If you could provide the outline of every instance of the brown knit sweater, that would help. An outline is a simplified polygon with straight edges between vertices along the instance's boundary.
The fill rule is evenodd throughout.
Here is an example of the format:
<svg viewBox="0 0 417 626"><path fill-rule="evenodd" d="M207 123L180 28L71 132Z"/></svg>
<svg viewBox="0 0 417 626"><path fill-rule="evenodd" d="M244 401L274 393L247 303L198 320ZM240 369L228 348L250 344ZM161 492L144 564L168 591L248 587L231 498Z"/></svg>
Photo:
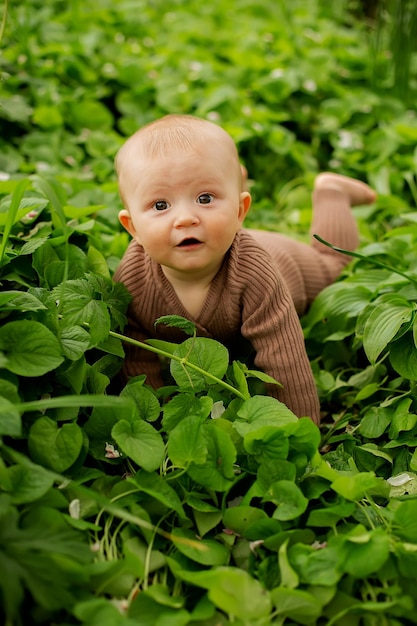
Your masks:
<svg viewBox="0 0 417 626"><path fill-rule="evenodd" d="M284 387L270 385L269 392L283 402L298 416L309 416L318 424L320 420L319 402L311 369L305 349L303 335L298 315L303 313L319 291L334 280L348 261L347 257L333 251L314 240L310 246L276 233L241 230L237 235L210 287L209 293L198 317L194 319L185 309L159 265L152 260L136 241L131 242L115 274L115 280L123 282L133 297L128 314L128 325L124 333L136 339L158 338L179 343L187 337L180 330L159 325L155 328L153 322L162 315L180 315L196 323L198 336L215 338L236 354L243 338L249 341L255 352L255 366L278 380ZM352 249L357 246L357 232L347 199L337 191L321 191L313 195L313 216L312 231L338 246ZM156 388L163 385L158 357L150 352L127 345L124 372L126 378L142 374L147 374L147 383Z"/></svg>

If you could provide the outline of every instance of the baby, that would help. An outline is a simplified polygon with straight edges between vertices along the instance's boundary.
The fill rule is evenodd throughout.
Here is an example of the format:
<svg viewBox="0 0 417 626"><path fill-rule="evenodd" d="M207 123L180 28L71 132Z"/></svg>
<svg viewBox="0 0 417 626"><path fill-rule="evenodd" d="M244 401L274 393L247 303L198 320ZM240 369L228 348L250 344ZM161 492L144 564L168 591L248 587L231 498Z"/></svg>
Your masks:
<svg viewBox="0 0 417 626"><path fill-rule="evenodd" d="M249 342L254 352L254 365L280 382L282 386L268 384L268 392L284 403L298 416L308 416L316 423L320 423L320 407L310 364L306 352L299 318L319 292L337 278L349 258L312 239L310 246L277 233L243 229L242 225L251 205L251 197L242 181L242 170L235 145L229 134L216 124L189 115L168 115L143 127L127 140L117 154L116 163L120 193L124 208L119 214L120 222L133 238L115 274L115 280L124 283L133 299L128 312L127 335L141 341L152 337L181 343L186 337L179 329L153 325L156 319L164 315L179 315L194 321L198 336L211 337L223 343L237 359L242 345ZM375 201L375 193L364 183L337 174L323 173L316 177L313 198L313 216L311 232L339 247L352 250L358 245L357 227L349 207ZM146 374L146 382L155 388L163 385L159 360L155 354L127 344L123 373L125 378Z"/></svg>

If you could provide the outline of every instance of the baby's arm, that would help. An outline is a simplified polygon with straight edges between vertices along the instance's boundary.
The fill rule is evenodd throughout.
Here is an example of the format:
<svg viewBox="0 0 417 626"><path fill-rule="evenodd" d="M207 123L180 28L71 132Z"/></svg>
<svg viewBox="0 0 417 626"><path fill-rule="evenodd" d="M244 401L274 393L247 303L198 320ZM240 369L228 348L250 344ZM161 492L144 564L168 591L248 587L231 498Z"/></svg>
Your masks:
<svg viewBox="0 0 417 626"><path fill-rule="evenodd" d="M250 288L252 292L247 295L241 334L250 341L256 353L255 360L256 367L278 380L284 387L272 385L268 387L268 392L284 403L299 417L308 416L316 423L320 424L320 407L312 370L306 353L302 329L289 292L282 278L271 269L259 275L256 284L252 284Z"/></svg>
<svg viewBox="0 0 417 626"><path fill-rule="evenodd" d="M144 374L146 375L146 383L156 389L164 385L164 383L161 372L161 366L160 361L157 355L145 349L133 345L129 343L124 343L125 357L121 373L123 382L127 383L130 378ZM143 332L139 328L133 320L129 320L127 327L125 328L124 335L132 339L143 342L149 337Z"/></svg>

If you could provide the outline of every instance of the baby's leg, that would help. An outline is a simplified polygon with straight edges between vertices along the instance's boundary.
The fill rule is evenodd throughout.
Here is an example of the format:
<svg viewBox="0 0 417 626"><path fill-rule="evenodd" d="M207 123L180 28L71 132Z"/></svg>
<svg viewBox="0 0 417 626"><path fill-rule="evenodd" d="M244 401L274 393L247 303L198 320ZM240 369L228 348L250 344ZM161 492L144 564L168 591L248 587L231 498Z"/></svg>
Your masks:
<svg viewBox="0 0 417 626"><path fill-rule="evenodd" d="M298 313L302 314L322 289L333 282L350 259L347 255L337 252L322 244L312 237L310 245L289 238L279 233L251 230L253 236L271 256L274 263L283 276L290 290ZM359 240L356 222L350 208L355 205L372 203L376 198L376 194L364 183L344 176L325 172L316 177L313 195L313 217L310 231L311 235L316 234L328 242L338 247L352 251L358 246Z"/></svg>
<svg viewBox="0 0 417 626"><path fill-rule="evenodd" d="M320 254L323 262L332 277L331 282L339 275L342 269L350 260L349 256L335 251L316 240L313 235L317 234L323 239L337 247L353 251L358 247L359 239L356 222L351 210L353 206L369 204L376 200L376 194L369 186L362 182L349 177L328 172L324 172L318 175L315 180L313 195L312 223L310 228L311 240L311 246L313 250ZM306 277L309 276L308 267Z"/></svg>

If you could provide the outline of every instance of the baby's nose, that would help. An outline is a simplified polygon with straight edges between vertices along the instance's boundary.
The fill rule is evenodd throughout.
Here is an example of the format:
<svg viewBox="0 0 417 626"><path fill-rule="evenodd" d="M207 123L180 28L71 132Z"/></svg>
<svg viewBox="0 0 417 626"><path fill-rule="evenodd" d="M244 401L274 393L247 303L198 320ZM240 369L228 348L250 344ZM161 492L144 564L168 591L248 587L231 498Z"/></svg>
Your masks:
<svg viewBox="0 0 417 626"><path fill-rule="evenodd" d="M195 224L199 222L199 218L198 217L197 212L193 206L187 206L183 205L177 209L175 217L175 221L174 223L176 227L185 226Z"/></svg>

